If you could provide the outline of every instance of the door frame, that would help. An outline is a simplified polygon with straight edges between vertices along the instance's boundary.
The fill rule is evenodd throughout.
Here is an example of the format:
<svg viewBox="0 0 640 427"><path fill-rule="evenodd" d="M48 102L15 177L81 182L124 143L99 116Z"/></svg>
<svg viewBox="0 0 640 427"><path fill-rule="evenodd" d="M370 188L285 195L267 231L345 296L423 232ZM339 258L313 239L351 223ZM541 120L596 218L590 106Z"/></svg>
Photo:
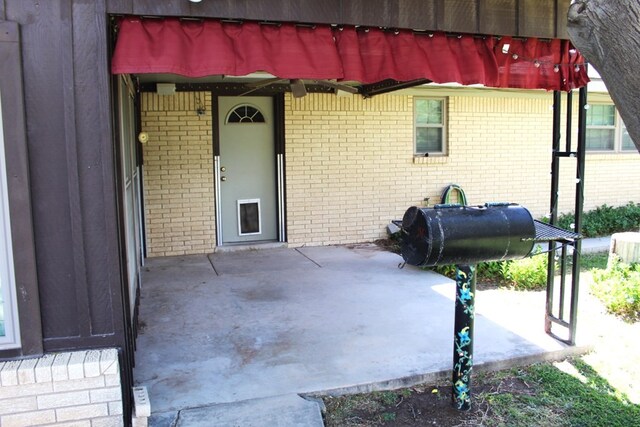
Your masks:
<svg viewBox="0 0 640 427"><path fill-rule="evenodd" d="M276 174L277 236L277 242L282 243L287 242L286 201L286 158L285 154L284 93L278 93L273 95L258 95L272 98L273 106L273 131L275 155ZM224 246L222 235L222 225L220 184L220 137L219 114L219 96L238 96L243 92L229 88L230 89L212 92L212 124L214 167L215 217L216 223L216 247Z"/></svg>

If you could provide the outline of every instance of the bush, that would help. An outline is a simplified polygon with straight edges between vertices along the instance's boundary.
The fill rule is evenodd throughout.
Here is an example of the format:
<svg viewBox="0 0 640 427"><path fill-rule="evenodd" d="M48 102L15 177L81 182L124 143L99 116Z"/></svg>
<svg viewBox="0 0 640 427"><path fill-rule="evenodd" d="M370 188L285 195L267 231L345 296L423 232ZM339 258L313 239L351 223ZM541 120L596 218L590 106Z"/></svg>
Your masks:
<svg viewBox="0 0 640 427"><path fill-rule="evenodd" d="M509 264L513 261L492 261L478 264L477 273L479 278L487 279L491 279L499 281L504 281L507 275Z"/></svg>
<svg viewBox="0 0 640 427"><path fill-rule="evenodd" d="M617 232L630 231L636 231L640 226L640 205L630 201L627 205L617 207L613 207L606 205L601 206L593 210L584 213L582 219L582 235L585 237L591 237L606 236ZM565 229L571 229L571 225L575 223L575 217L573 213L559 215L558 220L558 226Z"/></svg>
<svg viewBox="0 0 640 427"><path fill-rule="evenodd" d="M640 320L640 264L628 264L621 262L619 258L614 255L608 268L604 270L591 270L594 281L592 288L592 293L602 301L606 307L608 311L619 316L628 321L636 321Z"/></svg>
<svg viewBox="0 0 640 427"><path fill-rule="evenodd" d="M541 290L546 288L547 278L547 274L548 258L547 254L536 254L536 255L509 263L506 273L506 278L515 289L524 290Z"/></svg>
<svg viewBox="0 0 640 427"><path fill-rule="evenodd" d="M489 280L504 281L505 273L504 274L505 268L508 265L509 261L500 262L498 261L494 261L490 262L484 262L477 265L476 275L479 280ZM444 265L442 266L430 267L429 269L455 280L456 274L456 265Z"/></svg>
<svg viewBox="0 0 640 427"><path fill-rule="evenodd" d="M534 256L520 260L510 261L496 261L479 263L477 269L477 278L484 281L491 280L503 284L507 284L518 290L538 290L546 288L547 272L547 267L548 263L546 254L539 254L541 248L537 247L534 252L538 254ZM434 271L455 280L456 267L452 265L447 265L430 268Z"/></svg>

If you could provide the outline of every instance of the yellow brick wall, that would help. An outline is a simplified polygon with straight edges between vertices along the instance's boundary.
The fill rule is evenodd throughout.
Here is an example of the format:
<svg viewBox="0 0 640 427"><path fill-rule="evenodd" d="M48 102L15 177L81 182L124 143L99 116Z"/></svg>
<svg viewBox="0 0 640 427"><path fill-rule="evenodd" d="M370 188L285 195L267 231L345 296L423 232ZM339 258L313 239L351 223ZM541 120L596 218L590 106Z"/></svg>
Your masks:
<svg viewBox="0 0 640 427"><path fill-rule="evenodd" d="M148 257L206 253L214 251L215 239L215 206L214 202L211 97L209 92L189 92L166 96L143 92L141 103L142 130L149 133L149 142L143 145L144 167L144 195ZM206 109L205 115L197 116L196 110L199 101Z"/></svg>
<svg viewBox="0 0 640 427"><path fill-rule="evenodd" d="M538 216L547 214L549 201L552 121L552 94L527 98L520 96L448 96L448 157L413 158L413 95L385 95L366 100L359 97L338 98L329 94L312 94L300 99L286 98L286 133L288 240L292 246L348 243L373 240L384 236L384 227L392 218L400 219L408 206L424 204L424 198L430 198L430 204L437 203L443 188L452 182L462 186L470 203L478 204L488 201L505 201L521 203ZM640 157L636 154L589 155L587 162L586 196L585 207L589 209L604 203L621 204L631 200L640 200L640 190L636 184L640 178ZM572 211L575 180L575 160L567 159L562 162L560 211Z"/></svg>
<svg viewBox="0 0 640 427"><path fill-rule="evenodd" d="M478 204L490 201L509 201L524 204L537 218L548 212L550 179L552 118L552 95L495 92L486 96L453 90L448 96L448 155L443 157L413 158L413 95L383 95L368 99L314 93L299 99L285 96L287 222L288 240L291 246L349 243L375 240L383 236L385 227L391 219L400 219L408 206L425 204L424 199L437 204L444 186L455 182L463 187L470 203ZM151 257L212 252L215 248L215 229L211 105L211 94L203 92L161 96L146 92L142 98L142 126L151 138L144 148L145 210L148 252ZM586 166L585 208L590 209L603 204L617 205L640 200L640 154L589 154ZM572 211L575 182L575 159L563 159L561 175L560 212ZM202 117L196 116L196 97L204 103L206 114Z"/></svg>

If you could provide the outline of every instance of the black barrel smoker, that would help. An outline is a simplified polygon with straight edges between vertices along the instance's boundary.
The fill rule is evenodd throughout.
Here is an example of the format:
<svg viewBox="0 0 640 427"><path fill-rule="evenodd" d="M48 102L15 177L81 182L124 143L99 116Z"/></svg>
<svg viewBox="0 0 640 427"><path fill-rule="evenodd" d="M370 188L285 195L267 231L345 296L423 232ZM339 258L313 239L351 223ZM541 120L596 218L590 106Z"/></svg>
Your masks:
<svg viewBox="0 0 640 427"><path fill-rule="evenodd" d="M488 203L481 206L437 205L433 208L412 207L407 210L401 223L402 237L402 255L406 263L417 266L456 265L456 289L453 368L453 403L458 409L465 410L470 408L470 380L473 362L473 328L476 275L476 264L480 262L520 259L530 255L536 242L547 242L559 239L575 239L578 235L534 220L527 208L511 203Z"/></svg>
<svg viewBox="0 0 640 427"><path fill-rule="evenodd" d="M522 258L528 256L533 249L536 233L534 220L528 210L520 205L504 203L495 203L482 206L438 205L434 208L424 208L412 207L407 210L402 221L403 238L402 255L407 264L419 266L431 266L453 264L474 264L481 262Z"/></svg>

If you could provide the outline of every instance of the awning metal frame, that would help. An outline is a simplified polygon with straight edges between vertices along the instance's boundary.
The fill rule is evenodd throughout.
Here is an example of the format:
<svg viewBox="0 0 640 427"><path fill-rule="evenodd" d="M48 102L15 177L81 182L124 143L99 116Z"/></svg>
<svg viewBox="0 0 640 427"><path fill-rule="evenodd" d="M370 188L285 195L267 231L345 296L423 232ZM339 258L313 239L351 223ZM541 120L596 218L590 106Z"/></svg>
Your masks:
<svg viewBox="0 0 640 427"><path fill-rule="evenodd" d="M557 339L569 345L575 345L577 323L579 288L580 283L581 239L577 238L573 242L564 241L559 244L555 240L549 243L546 299L545 332ZM586 86L579 89L578 116L578 130L576 150L572 151L572 116L573 101L572 92L567 92L567 98L565 136L565 148L561 151L561 129L562 97L559 91L554 91L553 129L551 175L550 208L550 225L555 226L558 221L558 214L560 159L566 159L571 158L576 160L575 198L574 211L574 231L577 235L581 235L584 203L584 188L586 137L587 92ZM560 283L556 293L555 284L556 260L560 261ZM558 335L554 330L554 324L564 328L567 334L566 338ZM569 256L572 257L570 283L567 283ZM569 255L568 246L572 247L573 251ZM569 295L568 308L566 299L568 291Z"/></svg>

